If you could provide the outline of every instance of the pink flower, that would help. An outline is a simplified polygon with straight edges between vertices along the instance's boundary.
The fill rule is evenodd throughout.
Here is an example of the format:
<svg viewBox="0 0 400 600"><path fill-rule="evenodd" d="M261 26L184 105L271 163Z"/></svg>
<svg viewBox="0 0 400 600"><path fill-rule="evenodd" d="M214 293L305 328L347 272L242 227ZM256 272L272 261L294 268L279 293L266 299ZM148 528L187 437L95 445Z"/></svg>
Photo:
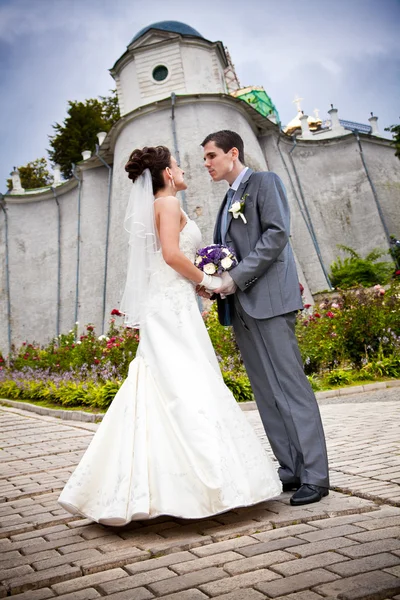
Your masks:
<svg viewBox="0 0 400 600"><path fill-rule="evenodd" d="M86 325L88 326L86 327L88 331L92 331L94 330L94 326L90 325Z"/></svg>
<svg viewBox="0 0 400 600"><path fill-rule="evenodd" d="M114 309L111 311L111 315L119 316L123 316L123 312L122 314L118 309Z"/></svg>
<svg viewBox="0 0 400 600"><path fill-rule="evenodd" d="M318 313L314 313L314 316L317 318L321 318L321 315Z"/></svg>
<svg viewBox="0 0 400 600"><path fill-rule="evenodd" d="M304 307L305 309L309 309L311 306L311 304L305 304Z"/></svg>
<svg viewBox="0 0 400 600"><path fill-rule="evenodd" d="M304 290L304 286L300 283L299 284L301 294L303 294Z"/></svg>
<svg viewBox="0 0 400 600"><path fill-rule="evenodd" d="M331 311L327 311L326 316L330 318L335 318L334 312L333 314Z"/></svg>
<svg viewBox="0 0 400 600"><path fill-rule="evenodd" d="M332 303L331 306L333 309L338 309L341 307L336 303Z"/></svg>

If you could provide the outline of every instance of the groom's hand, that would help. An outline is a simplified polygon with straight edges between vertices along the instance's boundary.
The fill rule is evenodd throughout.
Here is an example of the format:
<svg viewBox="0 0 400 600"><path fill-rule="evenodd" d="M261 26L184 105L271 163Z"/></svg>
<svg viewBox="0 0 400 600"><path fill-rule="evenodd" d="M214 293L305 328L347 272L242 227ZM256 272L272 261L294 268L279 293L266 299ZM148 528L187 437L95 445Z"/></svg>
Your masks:
<svg viewBox="0 0 400 600"><path fill-rule="evenodd" d="M228 295L235 293L237 286L236 284L227 271L223 272L221 276L222 280L222 285L214 291L216 292L214 293L220 294L222 299L223 298Z"/></svg>

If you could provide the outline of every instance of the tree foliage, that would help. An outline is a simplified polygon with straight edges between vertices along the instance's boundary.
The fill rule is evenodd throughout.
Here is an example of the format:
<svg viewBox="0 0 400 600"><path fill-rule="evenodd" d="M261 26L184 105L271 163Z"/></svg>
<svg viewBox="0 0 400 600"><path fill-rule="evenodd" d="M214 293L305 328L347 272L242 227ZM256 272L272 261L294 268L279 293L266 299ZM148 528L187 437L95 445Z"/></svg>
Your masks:
<svg viewBox="0 0 400 600"><path fill-rule="evenodd" d="M100 96L99 99L89 99L84 102L69 101L68 115L62 124L56 123L53 127L55 135L50 138L50 146L49 155L52 162L59 164L64 177L69 179L72 175L72 163L79 163L82 159L82 151L87 150L94 151L97 143L97 133L103 131L108 132L112 126L120 117L116 90L112 90L112 96L104 97Z"/></svg>
<svg viewBox="0 0 400 600"><path fill-rule="evenodd" d="M400 124L396 125L392 125L386 128L385 127L385 131L390 131L393 135L393 139L392 144L394 145L395 149L395 156L397 156L400 160Z"/></svg>
<svg viewBox="0 0 400 600"><path fill-rule="evenodd" d="M52 182L52 178L49 173L46 158L42 157L28 163L24 166L17 167L21 180L21 184L24 189L35 189L47 186ZM7 179L7 184L8 190L12 190L12 178Z"/></svg>
<svg viewBox="0 0 400 600"><path fill-rule="evenodd" d="M388 254L388 252L377 248L373 249L364 259L353 249L347 246L338 245L339 248L349 255L343 259L339 257L330 265L330 278L333 286L342 289L348 289L360 285L368 287L378 284L382 285L388 282L394 270L394 264L390 261L379 261L379 259Z"/></svg>

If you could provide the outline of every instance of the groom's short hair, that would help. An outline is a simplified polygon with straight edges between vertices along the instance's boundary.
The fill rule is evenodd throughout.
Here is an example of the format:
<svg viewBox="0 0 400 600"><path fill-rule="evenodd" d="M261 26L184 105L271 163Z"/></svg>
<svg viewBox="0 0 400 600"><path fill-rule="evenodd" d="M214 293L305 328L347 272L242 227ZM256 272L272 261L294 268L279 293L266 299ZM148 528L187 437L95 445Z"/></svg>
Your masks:
<svg viewBox="0 0 400 600"><path fill-rule="evenodd" d="M238 149L239 153L239 159L242 164L244 164L244 143L240 135L233 131L227 130L221 130L214 133L209 134L203 141L200 145L203 147L209 142L213 141L217 147L221 149L226 153L234 147Z"/></svg>

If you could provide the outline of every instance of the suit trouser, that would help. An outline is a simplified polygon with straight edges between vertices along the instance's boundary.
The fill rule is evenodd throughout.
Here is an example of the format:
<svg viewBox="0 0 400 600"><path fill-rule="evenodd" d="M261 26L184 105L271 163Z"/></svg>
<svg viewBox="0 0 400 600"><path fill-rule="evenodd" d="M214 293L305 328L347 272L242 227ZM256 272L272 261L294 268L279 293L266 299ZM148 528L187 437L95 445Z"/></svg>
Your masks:
<svg viewBox="0 0 400 600"><path fill-rule="evenodd" d="M268 319L254 319L245 313L236 297L233 324L236 338L253 391L264 428L273 452L280 463L279 476L284 483L299 477L302 483L309 483L325 487L329 487L328 463L325 438L318 405L313 391L304 372L300 353L295 335L295 324L296 316L294 312Z"/></svg>

